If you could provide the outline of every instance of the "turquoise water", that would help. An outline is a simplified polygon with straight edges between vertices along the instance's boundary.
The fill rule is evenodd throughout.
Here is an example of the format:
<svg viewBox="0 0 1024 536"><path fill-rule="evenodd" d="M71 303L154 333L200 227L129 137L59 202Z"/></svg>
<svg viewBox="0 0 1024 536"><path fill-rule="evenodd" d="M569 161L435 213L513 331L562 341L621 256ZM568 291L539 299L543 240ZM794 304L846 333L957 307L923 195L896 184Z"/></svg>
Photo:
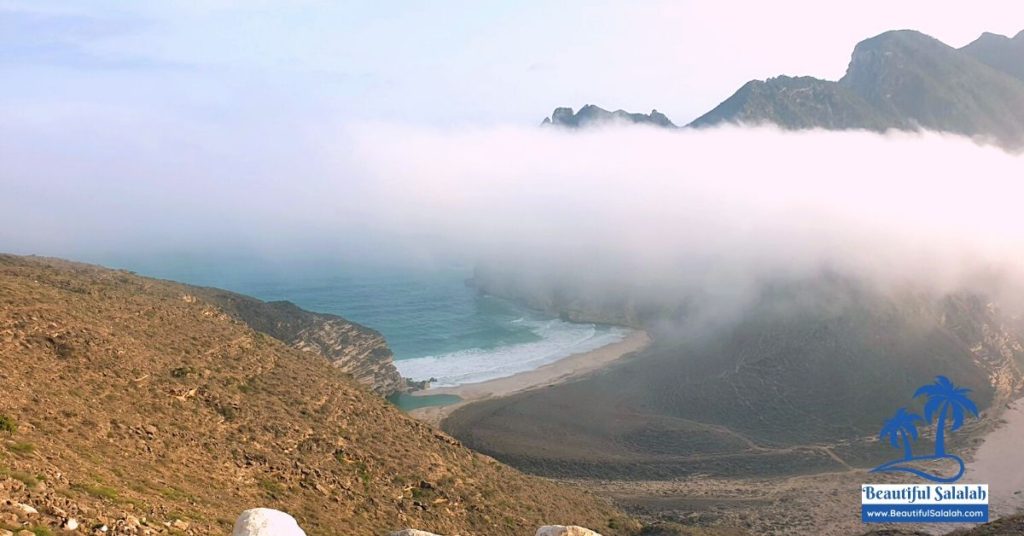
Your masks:
<svg viewBox="0 0 1024 536"><path fill-rule="evenodd" d="M451 405L462 400L459 396L446 394L426 395L417 396L401 393L399 393L388 397L388 400L404 411L411 411L415 409L426 407Z"/></svg>
<svg viewBox="0 0 1024 536"><path fill-rule="evenodd" d="M288 300L312 311L336 314L380 331L389 342L401 374L419 380L435 378L434 386L448 386L479 382L529 370L577 352L590 350L621 340L627 331L619 328L566 322L494 297L482 296L465 282L472 274L472 265L456 263L416 267L303 261L272 264L246 259L212 260L178 257L144 261L106 260L101 262L151 276L226 289L268 300Z"/></svg>

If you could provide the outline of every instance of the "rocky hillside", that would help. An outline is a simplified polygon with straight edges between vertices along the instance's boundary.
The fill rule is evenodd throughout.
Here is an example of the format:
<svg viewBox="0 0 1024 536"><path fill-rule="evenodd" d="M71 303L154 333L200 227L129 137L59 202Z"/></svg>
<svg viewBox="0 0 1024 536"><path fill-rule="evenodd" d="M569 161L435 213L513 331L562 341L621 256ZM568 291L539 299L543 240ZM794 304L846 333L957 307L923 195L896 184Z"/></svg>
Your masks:
<svg viewBox="0 0 1024 536"><path fill-rule="evenodd" d="M306 311L287 301L266 302L250 297L218 289L196 288L196 295L215 304L229 314L244 322L253 329L283 341L296 348L322 355L342 371L384 396L409 389L409 382L401 377L394 364L392 353L382 335L378 332L334 315Z"/></svg>
<svg viewBox="0 0 1024 536"><path fill-rule="evenodd" d="M783 77L748 83L716 108L692 122L690 126L699 127L727 123L761 124L772 123L788 128L866 129L873 130L921 128L995 140L1005 146L1016 148L1024 146L1024 82L1021 78L1023 38L999 38L990 34L959 50L917 31L904 30L887 32L859 43L855 48L845 76L836 83L807 77L795 78Z"/></svg>
<svg viewBox="0 0 1024 536"><path fill-rule="evenodd" d="M578 489L527 476L468 449L449 436L409 418L318 355L298 350L251 328L196 288L96 267L48 259L0 256L0 491L0 530L32 529L36 535L59 532L61 526L77 525L77 532L101 534L228 534L238 513L258 505L291 512L309 534L376 534L411 526L442 534L526 534L545 524L583 525L611 535L629 532L633 523L607 504Z"/></svg>
<svg viewBox="0 0 1024 536"><path fill-rule="evenodd" d="M751 124L771 122L788 129L803 129L812 128L841 129L856 125L860 128L876 131L909 126L906 122L894 120L875 108L862 97L839 83L808 77L780 76L763 81L757 80L750 81L715 109L694 121L690 126L697 127L712 125L724 122Z"/></svg>
<svg viewBox="0 0 1024 536"><path fill-rule="evenodd" d="M543 119L542 126L550 125L571 128L591 127L601 125L618 123L635 124L645 124L654 126L674 128L675 126L667 117L656 110L652 110L650 114L632 113L620 109L612 112L591 104L587 104L578 111L574 113L572 108L564 107L556 108L550 117Z"/></svg>

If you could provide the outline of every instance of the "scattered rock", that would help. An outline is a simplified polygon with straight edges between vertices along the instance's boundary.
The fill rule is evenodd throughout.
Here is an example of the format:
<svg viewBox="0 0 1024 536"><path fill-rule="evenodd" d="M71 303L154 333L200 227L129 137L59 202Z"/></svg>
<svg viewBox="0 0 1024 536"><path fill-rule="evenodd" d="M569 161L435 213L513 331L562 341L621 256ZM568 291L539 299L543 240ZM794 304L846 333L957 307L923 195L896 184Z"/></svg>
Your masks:
<svg viewBox="0 0 1024 536"><path fill-rule="evenodd" d="M598 533L584 527L576 526L549 525L547 526L543 526L538 529L535 536L602 536Z"/></svg>
<svg viewBox="0 0 1024 536"><path fill-rule="evenodd" d="M305 536L305 532L301 529L294 518L285 512L267 508L257 508L243 511L235 523L231 536Z"/></svg>
<svg viewBox="0 0 1024 536"><path fill-rule="evenodd" d="M182 531L186 531L190 527L189 523L180 519L176 519L171 523L171 527Z"/></svg>
<svg viewBox="0 0 1024 536"><path fill-rule="evenodd" d="M11 504L11 508L17 513L23 516L33 516L38 514L38 511L33 507L29 505L15 502Z"/></svg>
<svg viewBox="0 0 1024 536"><path fill-rule="evenodd" d="M63 527L65 529L71 531L77 530L79 523L75 518L69 518L64 522Z"/></svg>
<svg viewBox="0 0 1024 536"><path fill-rule="evenodd" d="M428 532L415 529L408 528L403 530L390 533L390 536L439 536L435 534Z"/></svg>
<svg viewBox="0 0 1024 536"><path fill-rule="evenodd" d="M0 529L0 536L14 536L14 533L8 530L2 529Z"/></svg>

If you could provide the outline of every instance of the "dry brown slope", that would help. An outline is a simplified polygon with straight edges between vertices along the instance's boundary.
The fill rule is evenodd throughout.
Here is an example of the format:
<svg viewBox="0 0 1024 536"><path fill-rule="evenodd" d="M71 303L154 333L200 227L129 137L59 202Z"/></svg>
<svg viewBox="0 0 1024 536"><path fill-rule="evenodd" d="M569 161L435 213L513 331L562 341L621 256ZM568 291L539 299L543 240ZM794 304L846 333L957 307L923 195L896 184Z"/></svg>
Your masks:
<svg viewBox="0 0 1024 536"><path fill-rule="evenodd" d="M131 533L123 520L129 516L147 520L138 531L225 534L238 511L259 505L279 508L294 514L310 534L382 534L391 529L412 526L445 534L526 534L545 523L583 524L608 534L626 533L633 523L605 503L577 489L525 475L467 449L449 437L407 417L354 382L322 358L295 349L255 331L200 298L187 286L54 259L0 256L0 413L19 425L14 434L0 433L0 498L31 504L42 512L28 522L53 526L66 513L90 528L104 522L116 533ZM8 512L0 523L16 523ZM183 521L176 529L163 523Z"/></svg>

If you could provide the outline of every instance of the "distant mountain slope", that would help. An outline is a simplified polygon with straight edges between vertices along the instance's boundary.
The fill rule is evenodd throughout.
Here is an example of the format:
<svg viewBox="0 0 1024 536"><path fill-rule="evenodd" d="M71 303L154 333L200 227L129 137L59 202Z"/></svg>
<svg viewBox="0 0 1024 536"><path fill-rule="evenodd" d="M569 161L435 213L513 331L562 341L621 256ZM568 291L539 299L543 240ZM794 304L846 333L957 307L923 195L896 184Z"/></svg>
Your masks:
<svg viewBox="0 0 1024 536"><path fill-rule="evenodd" d="M692 122L689 126L701 127L725 123L761 124L772 123L788 128L866 129L872 130L921 128L994 139L1009 147L1024 147L1024 82L1020 78L1020 62L1013 59L1021 57L1018 39L1002 41L985 37L959 51L917 31L903 30L888 32L862 42L855 47L846 75L836 83L807 77L778 77L764 82L752 81L714 109Z"/></svg>
<svg viewBox="0 0 1024 536"><path fill-rule="evenodd" d="M725 122L751 124L770 122L789 129L823 128L838 129L855 127L876 131L907 126L905 122L888 117L870 104L861 96L838 83L809 77L796 77L781 76L763 81L755 80L749 82L715 109L694 121L688 126L697 127L707 126Z"/></svg>
<svg viewBox="0 0 1024 536"><path fill-rule="evenodd" d="M833 273L818 277L765 284L758 297L735 321L716 326L696 322L697 331L687 327L692 321L671 322L668 317L616 313L610 301L592 314L576 309L578 319L635 318L655 336L651 347L592 377L515 396L471 404L452 413L443 427L472 447L526 470L548 475L626 479L656 479L698 474L729 476L771 475L844 470L844 464L869 467L891 453L875 441L879 425L898 407L908 404L914 389L942 373L971 388L981 407L1013 399L1024 382L1024 330L981 297L966 295L932 296L911 291L889 292ZM561 303L594 304L566 298L562 289Z"/></svg>
<svg viewBox="0 0 1024 536"><path fill-rule="evenodd" d="M839 83L861 96L888 117L900 118L927 129L977 136L991 136L1008 143L1018 145L1024 142L1024 82L994 69L935 39L915 31L893 31L864 41L856 46L847 72Z"/></svg>
<svg viewBox="0 0 1024 536"><path fill-rule="evenodd" d="M487 457L472 452L447 435L409 418L319 356L298 350L250 328L204 296L204 289L58 260L0 255L0 531L33 528L36 534L63 533L58 527L71 517L80 524L79 533L138 534L227 534L240 511L261 505L291 512L310 534L378 535L411 526L442 534L531 535L539 525L554 523L585 525L606 534L623 534L636 525L606 503L576 488L526 476Z"/></svg>
<svg viewBox="0 0 1024 536"><path fill-rule="evenodd" d="M569 107L556 108L550 117L544 119L541 125L551 125L572 128L579 128L614 123L648 124L654 126L674 128L676 126L664 115L653 109L650 114L632 113L623 110L609 111L588 103L576 113Z"/></svg>
<svg viewBox="0 0 1024 536"><path fill-rule="evenodd" d="M1012 38L987 32L977 39L960 50L987 65L1024 81L1024 30Z"/></svg>

